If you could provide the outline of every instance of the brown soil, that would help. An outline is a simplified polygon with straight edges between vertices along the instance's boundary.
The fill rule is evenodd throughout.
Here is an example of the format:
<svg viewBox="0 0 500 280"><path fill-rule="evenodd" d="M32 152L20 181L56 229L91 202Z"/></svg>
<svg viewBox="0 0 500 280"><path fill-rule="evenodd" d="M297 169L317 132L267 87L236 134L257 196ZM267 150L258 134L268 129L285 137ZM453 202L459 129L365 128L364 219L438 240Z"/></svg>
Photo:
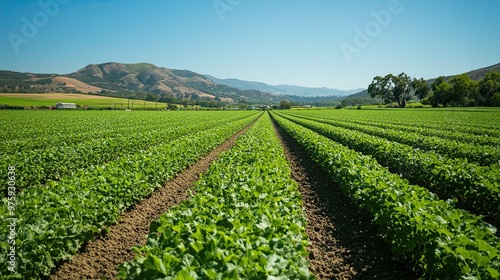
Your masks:
<svg viewBox="0 0 500 280"><path fill-rule="evenodd" d="M209 154L181 173L174 179L168 182L161 188L157 190L149 197L143 200L123 214L117 224L110 227L108 233L85 245L78 254L73 257L71 261L62 263L51 275L49 279L114 279L117 272L118 265L133 259L134 255L130 249L136 245L145 245L150 223L164 213L171 207L177 205L182 201L188 198L186 191L199 179L199 175L207 170L211 163L217 158L220 153L231 148L234 144L238 136L244 133L253 123L252 123L225 142Z"/></svg>
<svg viewBox="0 0 500 280"><path fill-rule="evenodd" d="M400 279L410 280L418 278L410 265L393 259L389 245L378 235L376 229L371 223L371 218L369 214L361 210L346 197L338 186L330 179L328 174L321 169L297 143L279 127L275 124L277 133L284 147L286 156L291 165L292 177L298 182L308 223L306 230L310 240L310 244L308 248L310 260L310 269L317 279Z"/></svg>

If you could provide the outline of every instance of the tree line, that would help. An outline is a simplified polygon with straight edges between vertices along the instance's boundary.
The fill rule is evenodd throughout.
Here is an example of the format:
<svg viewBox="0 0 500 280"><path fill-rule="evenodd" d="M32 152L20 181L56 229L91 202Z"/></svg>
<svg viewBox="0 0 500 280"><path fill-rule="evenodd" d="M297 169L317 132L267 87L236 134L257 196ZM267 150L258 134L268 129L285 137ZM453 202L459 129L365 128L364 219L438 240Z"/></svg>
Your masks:
<svg viewBox="0 0 500 280"><path fill-rule="evenodd" d="M424 79L412 78L403 72L398 75L389 74L383 77L376 76L368 88L368 94L373 98L377 97L382 99L384 103L397 103L399 108L404 108L411 99L416 97L421 100L422 104L435 107L442 106L446 107L450 106L461 107L486 106L500 106L500 72L490 72L483 78L479 81L474 81L466 74L457 75L447 81L444 76L440 76L429 85Z"/></svg>

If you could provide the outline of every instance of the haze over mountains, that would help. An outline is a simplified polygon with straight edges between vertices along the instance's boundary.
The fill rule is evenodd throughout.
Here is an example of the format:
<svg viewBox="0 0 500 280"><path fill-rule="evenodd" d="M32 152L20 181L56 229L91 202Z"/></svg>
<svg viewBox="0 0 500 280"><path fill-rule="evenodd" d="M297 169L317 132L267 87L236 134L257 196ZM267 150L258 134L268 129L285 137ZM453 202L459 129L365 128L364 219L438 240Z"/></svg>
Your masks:
<svg viewBox="0 0 500 280"><path fill-rule="evenodd" d="M211 80L217 83L222 84L236 88L243 89L253 89L280 95L315 96L344 96L356 93L365 89L361 88L348 90L344 90L334 89L323 87L319 88L315 87L306 87L290 85L270 85L262 82L246 81L238 79L233 78L227 79L222 79L214 77L209 75L204 75Z"/></svg>

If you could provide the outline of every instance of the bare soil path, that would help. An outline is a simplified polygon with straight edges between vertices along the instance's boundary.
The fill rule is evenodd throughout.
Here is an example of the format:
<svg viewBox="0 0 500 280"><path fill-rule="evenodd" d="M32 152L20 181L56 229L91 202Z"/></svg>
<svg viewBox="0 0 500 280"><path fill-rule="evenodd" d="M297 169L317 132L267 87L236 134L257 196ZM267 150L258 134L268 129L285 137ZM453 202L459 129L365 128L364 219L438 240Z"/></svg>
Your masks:
<svg viewBox="0 0 500 280"><path fill-rule="evenodd" d="M162 187L123 214L116 225L111 226L108 233L90 242L83 247L78 254L73 257L71 261L62 263L51 275L49 279L114 279L117 273L117 267L124 262L132 260L134 256L130 249L136 245L145 245L150 223L171 208L188 198L186 191L199 179L199 175L205 172L213 161L217 158L220 153L229 149L233 146L237 138L247 130L253 123L246 127L203 158L187 169L178 174L176 178L168 182Z"/></svg>
<svg viewBox="0 0 500 280"><path fill-rule="evenodd" d="M308 224L306 230L310 240L310 244L308 248L310 259L310 269L318 279L401 279L410 280L418 278L409 264L394 260L389 245L377 233L376 229L371 223L370 214L360 210L343 194L341 190L317 164L312 160L304 149L299 146L297 142L288 135L275 123L276 131L284 147L286 156L291 166L293 179L298 183Z"/></svg>

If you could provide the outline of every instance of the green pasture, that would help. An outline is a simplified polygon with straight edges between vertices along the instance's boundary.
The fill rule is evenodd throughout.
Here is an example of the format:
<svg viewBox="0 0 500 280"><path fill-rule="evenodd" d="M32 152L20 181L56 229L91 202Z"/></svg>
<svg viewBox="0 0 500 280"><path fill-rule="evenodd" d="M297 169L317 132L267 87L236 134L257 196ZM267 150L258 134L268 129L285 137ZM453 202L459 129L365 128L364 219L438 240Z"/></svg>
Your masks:
<svg viewBox="0 0 500 280"><path fill-rule="evenodd" d="M0 94L0 104L5 104L13 106L21 106L25 107L34 106L40 107L41 106L55 106L57 102L70 103L74 103L82 107L86 105L92 107L113 107L127 109L132 109L157 108L159 109L167 107L167 103L136 100L130 100L122 98L118 98L78 94L47 93L48 94Z"/></svg>

